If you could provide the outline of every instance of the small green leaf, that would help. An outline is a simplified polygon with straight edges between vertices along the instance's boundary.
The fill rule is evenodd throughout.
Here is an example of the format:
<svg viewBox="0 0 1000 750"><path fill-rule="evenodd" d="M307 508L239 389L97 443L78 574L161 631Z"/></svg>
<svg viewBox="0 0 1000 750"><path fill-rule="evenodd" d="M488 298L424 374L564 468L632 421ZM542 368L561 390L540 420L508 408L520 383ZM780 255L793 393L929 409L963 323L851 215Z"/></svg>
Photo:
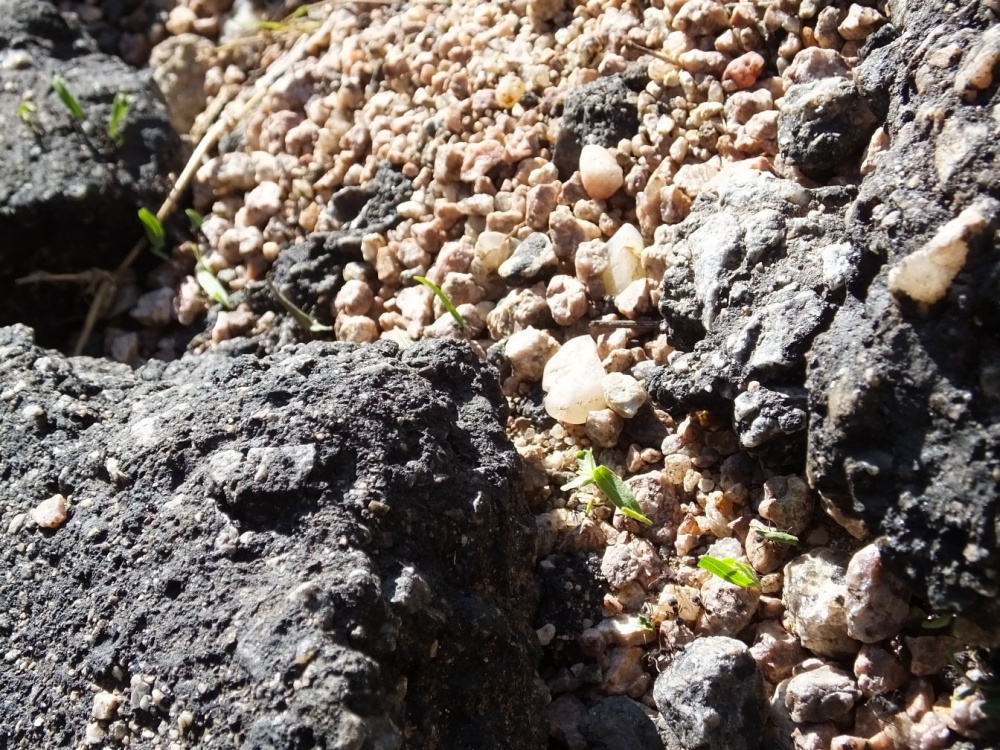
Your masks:
<svg viewBox="0 0 1000 750"><path fill-rule="evenodd" d="M123 126L132 102L132 98L121 92L117 92L114 98L108 125L108 134L111 140L120 148L124 143L124 136L122 130Z"/></svg>
<svg viewBox="0 0 1000 750"><path fill-rule="evenodd" d="M196 231L200 230L204 222L204 218L198 211L188 208L190 209L185 209L185 214L189 220L193 229Z"/></svg>
<svg viewBox="0 0 1000 750"><path fill-rule="evenodd" d="M633 494L621 478L605 466L597 466L593 473L594 481L601 490L623 514L648 525L652 525L652 521L645 517Z"/></svg>
<svg viewBox="0 0 1000 750"><path fill-rule="evenodd" d="M17 115L22 122L37 135L42 131L35 119L36 107L32 102L22 102L17 109Z"/></svg>
<svg viewBox="0 0 1000 750"><path fill-rule="evenodd" d="M195 277L197 282L208 297L222 305L225 309L230 310L234 308L224 287L221 282L213 272L200 261L195 270Z"/></svg>
<svg viewBox="0 0 1000 750"><path fill-rule="evenodd" d="M733 558L718 559L710 556L702 556L699 561L698 566L723 579L730 583L744 588L753 587L760 587L760 581L754 569L746 563L737 561Z"/></svg>
<svg viewBox="0 0 1000 750"><path fill-rule="evenodd" d="M414 280L428 287L438 298L457 323L460 329L465 330L467 326L462 315L460 314L455 306L443 291L434 283L422 276L413 276Z"/></svg>
<svg viewBox="0 0 1000 750"><path fill-rule="evenodd" d="M268 287L282 305L293 317L302 328L311 333L316 333L332 331L334 327L318 323L310 316L281 293L275 285L268 279Z"/></svg>
<svg viewBox="0 0 1000 750"><path fill-rule="evenodd" d="M764 529L755 529L758 538L775 543L791 546L797 545L799 541L798 537L787 533Z"/></svg>
<svg viewBox="0 0 1000 750"><path fill-rule="evenodd" d="M641 628L651 631L654 630L653 624L648 615L641 613L638 616L638 621Z"/></svg>
<svg viewBox="0 0 1000 750"><path fill-rule="evenodd" d="M82 121L87 119L85 112L75 97L69 90L64 80L60 76L54 75L51 84L53 89L62 102L76 119Z"/></svg>
<svg viewBox="0 0 1000 750"><path fill-rule="evenodd" d="M143 225L152 252L156 255L164 260L170 260L164 249L166 244L166 237L164 228L161 222L157 216L147 208L143 207L138 210L138 216Z"/></svg>
<svg viewBox="0 0 1000 750"><path fill-rule="evenodd" d="M940 615L930 616L928 619L921 623L921 628L931 630L943 629L949 626L953 619L953 615L949 614L942 614Z"/></svg>

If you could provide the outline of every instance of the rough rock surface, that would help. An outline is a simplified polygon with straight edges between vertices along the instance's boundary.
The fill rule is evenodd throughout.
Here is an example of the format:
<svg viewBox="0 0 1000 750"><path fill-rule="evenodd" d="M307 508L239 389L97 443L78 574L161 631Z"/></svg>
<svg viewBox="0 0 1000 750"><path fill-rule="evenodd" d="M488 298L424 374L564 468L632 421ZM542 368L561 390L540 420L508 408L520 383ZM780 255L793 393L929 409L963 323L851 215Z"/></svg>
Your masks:
<svg viewBox="0 0 1000 750"><path fill-rule="evenodd" d="M685 222L658 230L656 239L669 259L660 309L667 323L669 342L686 353L652 375L650 388L664 408L679 414L695 408L726 408L736 398L736 423L743 447L760 450L766 443L777 443L793 458L801 458L806 426L804 393L801 389L804 356L817 332L828 322L849 281L857 275L860 254L847 243L838 208L853 196L849 188L808 190L791 181L753 170L739 169L719 180L715 191L701 194ZM833 275L824 268L824 247L842 247L843 272Z"/></svg>
<svg viewBox="0 0 1000 750"><path fill-rule="evenodd" d="M942 301L927 309L890 295L888 275L906 257L920 250L943 225L984 196L999 197L995 121L990 114L999 101L996 85L982 92L961 87L962 72L976 61L984 31L997 22L987 6L971 6L966 14L944 18L933 6L894 2L891 17L904 19L897 38L871 52L858 71L863 91L884 99L891 148L879 158L878 168L863 181L857 202L848 213L852 237L866 239L867 251L885 264L864 294L851 295L812 349L808 379L811 419L809 471L817 489L844 514L862 519L872 533L886 534L885 561L938 610L961 609L993 630L1000 612L1000 557L997 520L1000 515L1000 299L1000 265L995 222L968 241L968 258ZM933 55L951 44L968 51L943 65Z"/></svg>
<svg viewBox="0 0 1000 750"><path fill-rule="evenodd" d="M634 136L639 126L638 113L635 104L635 95L627 84L626 76L622 74L603 78L575 89L566 98L560 130L553 159L562 177L567 180L578 168L582 149L584 145L616 146L620 140Z"/></svg>
<svg viewBox="0 0 1000 750"><path fill-rule="evenodd" d="M990 73L996 56L984 32L996 24L995 10L978 4L950 17L936 6L896 0L888 5L890 23L875 33L861 51L853 82L877 122L864 118L864 129L880 124L889 148L871 157L856 185L808 189L764 175L748 173L721 180L694 202L690 216L678 224L657 229L656 243L667 262L661 305L671 343L682 352L648 379L653 399L677 415L693 408L730 409L743 447L773 464L797 464L808 450L808 478L835 516L857 537L883 535L886 566L936 610L963 610L986 626L1000 616L1000 556L997 521L1000 510L1000 339L1000 260L995 252L1000 211L994 113L999 97ZM929 305L890 291L889 277L904 259L921 252L929 259L944 248L951 256L942 298ZM798 137L784 140L783 156L820 168L822 160ZM836 149L852 153L858 144L842 142Z"/></svg>
<svg viewBox="0 0 1000 750"><path fill-rule="evenodd" d="M7 660L0 681L0 746L42 748L80 745L91 717L91 685L111 695L92 705L109 734L176 727L198 747L538 748L544 735L534 680L535 636L527 627L535 595L529 578L534 536L520 497L516 455L501 428L502 398L494 377L463 343L423 342L400 354L395 345L309 344L266 358L225 352L133 372L123 365L61 356L33 346L28 328L0 328L0 475L3 485L0 524L11 535L3 550L0 627ZM27 519L29 511L58 492L67 498L68 519L56 529L42 529Z"/></svg>
<svg viewBox="0 0 1000 750"><path fill-rule="evenodd" d="M763 681L747 645L732 638L718 636L699 639L690 644L657 678L654 689L657 706L668 727L683 747L710 750L749 750L760 747L768 706Z"/></svg>
<svg viewBox="0 0 1000 750"><path fill-rule="evenodd" d="M179 142L149 76L130 67L119 58L100 54L93 39L69 27L53 4L24 0L9 0L0 14L0 133L0 234L0 257L5 271L0 279L0 326L22 321L34 326L41 341L59 346L87 311L83 296L67 293L65 284L14 284L15 280L36 271L69 274L97 267L115 267L143 233L135 214L140 206L158 207L166 191L164 176L179 157ZM123 126L120 146L111 140L107 124L115 95L121 93L132 98ZM77 121L52 89L53 75L60 75L86 114L86 120ZM20 108L26 101L34 110Z"/></svg>

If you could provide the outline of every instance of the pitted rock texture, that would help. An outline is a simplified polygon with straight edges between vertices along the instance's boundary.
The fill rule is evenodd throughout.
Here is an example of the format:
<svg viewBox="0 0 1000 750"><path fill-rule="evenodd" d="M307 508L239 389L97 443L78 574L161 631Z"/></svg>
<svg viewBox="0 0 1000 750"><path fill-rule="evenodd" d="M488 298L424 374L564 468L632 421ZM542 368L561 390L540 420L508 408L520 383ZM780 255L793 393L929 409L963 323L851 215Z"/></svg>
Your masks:
<svg viewBox="0 0 1000 750"><path fill-rule="evenodd" d="M982 90L963 87L964 74L989 50L985 33L997 23L995 12L980 4L955 17L918 3L890 3L899 34L893 41L869 52L857 75L872 99L889 92L886 128L892 147L879 157L877 169L862 182L858 199L847 213L851 238L884 264L864 293L851 294L811 350L807 383L811 421L808 472L817 490L843 514L862 520L872 535L885 535L885 562L938 610L962 610L994 631L1000 611L1000 340L1000 259L996 212L987 217L987 228L966 238L967 259L942 300L926 307L890 293L888 279L903 260L924 248L945 224L971 206L1000 207L1000 177L993 111L1000 101L996 85ZM956 44L961 54L948 59L940 51Z"/></svg>
<svg viewBox="0 0 1000 750"><path fill-rule="evenodd" d="M462 343L429 341L400 354L394 345L308 344L268 357L215 354L139 371L94 360L68 359L33 346L28 328L0 328L0 475L3 485L0 525L12 535L3 552L0 628L8 659L0 679L0 746L47 748L77 746L91 722L109 733L182 726L185 740L205 748L351 747L356 748L537 748L542 744L541 701L535 693L535 634L527 627L536 598L530 576L534 537L519 486L518 460L501 427L505 408L494 374ZM53 530L36 527L27 514L57 492L68 499L68 519ZM110 694L92 719L91 685ZM28 697L40 689L45 705Z"/></svg>
<svg viewBox="0 0 1000 750"><path fill-rule="evenodd" d="M1000 195L994 111L999 101L991 70L996 60L996 11L982 3L951 16L936 6L896 0L887 9L892 22L870 38L851 77L865 103L850 99L865 133L881 125L891 147L869 155L864 176L854 173L858 184L809 189L762 174L724 175L696 201L687 220L657 231L656 240L667 261L661 306L671 342L682 352L650 378L650 392L659 404L678 414L694 408L730 409L743 447L774 466L798 465L807 450L809 481L834 516L858 538L882 536L887 567L936 610L961 610L990 627L1000 615L1000 451L1000 260L996 251ZM944 295L932 304L917 302L900 292L900 263L920 253L923 260L947 254L956 271L942 270ZM829 168L821 140L800 143L787 122L782 149L803 167ZM858 151L857 133L839 129L845 140L835 148L847 155ZM849 176L849 163L836 168Z"/></svg>
<svg viewBox="0 0 1000 750"><path fill-rule="evenodd" d="M137 71L116 57L100 54L92 38L69 27L54 5L28 0L9 0L0 14L0 123L0 237L0 256L5 270L0 281L0 326L22 321L36 326L40 341L60 346L88 309L82 295L67 294L65 282L15 285L15 280L37 271L64 274L117 266L144 231L135 214L141 206L157 209L166 193L166 173L177 166L181 145L148 73ZM107 132L114 97L121 92L132 99L123 123L121 145L114 143ZM78 122L52 89L53 76L59 74L88 117ZM34 111L18 110L32 91Z"/></svg>
<svg viewBox="0 0 1000 750"><path fill-rule="evenodd" d="M847 242L839 209L853 195L848 188L811 190L762 172L740 168L719 181L715 190L701 194L685 222L658 230L656 240L669 259L660 309L666 320L670 342L685 353L651 377L651 390L660 404L679 415L695 408L728 409L735 398L735 424L744 448L758 450L768 443L781 462L801 457L805 439L805 395L802 389L803 359L816 333L826 325L849 283L860 274L860 252ZM833 276L825 267L821 247L843 247L842 273Z"/></svg>

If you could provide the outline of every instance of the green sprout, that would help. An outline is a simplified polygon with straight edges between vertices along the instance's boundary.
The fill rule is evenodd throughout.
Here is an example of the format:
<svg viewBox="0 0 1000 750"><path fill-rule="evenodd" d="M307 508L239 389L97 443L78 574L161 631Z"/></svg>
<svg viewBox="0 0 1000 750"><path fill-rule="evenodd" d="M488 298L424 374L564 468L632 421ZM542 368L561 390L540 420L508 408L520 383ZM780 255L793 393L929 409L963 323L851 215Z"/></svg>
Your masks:
<svg viewBox="0 0 1000 750"><path fill-rule="evenodd" d="M285 31L291 27L292 22L308 14L313 4L304 4L296 9L296 10L284 19L280 21L259 21L257 25L260 29L272 31Z"/></svg>
<svg viewBox="0 0 1000 750"><path fill-rule="evenodd" d="M122 131L123 126L132 102L132 98L121 92L117 92L114 98L108 125L108 134L111 140L120 148L124 143L124 135Z"/></svg>
<svg viewBox="0 0 1000 750"><path fill-rule="evenodd" d="M77 120L82 121L87 119L86 113L72 93L69 90L64 80L60 76L56 75L52 79L52 88L66 107Z"/></svg>
<svg viewBox="0 0 1000 750"><path fill-rule="evenodd" d="M766 529L754 529L758 538L767 541L789 546L794 546L798 544L799 540L796 536L782 532Z"/></svg>
<svg viewBox="0 0 1000 750"><path fill-rule="evenodd" d="M654 629L652 618L651 608L649 607L648 603L644 603L637 617L639 626L644 630L653 631Z"/></svg>
<svg viewBox="0 0 1000 750"><path fill-rule="evenodd" d="M268 281L268 287L282 305L292 316L301 327L311 333L318 333L332 331L334 327L319 323L305 312L279 291L269 278Z"/></svg>
<svg viewBox="0 0 1000 750"><path fill-rule="evenodd" d="M628 486L613 472L605 466L597 466L591 448L577 453L578 465L578 476L561 487L562 492L583 487L594 483L622 513L627 516L648 525L652 525L652 521L643 514L642 510ZM591 508L588 503L588 513Z"/></svg>
<svg viewBox="0 0 1000 750"><path fill-rule="evenodd" d="M196 259L195 274L196 281L209 298L223 306L227 310L232 310L233 306L224 287L213 271L207 265L197 246L191 243L193 253Z"/></svg>
<svg viewBox="0 0 1000 750"><path fill-rule="evenodd" d="M438 298L457 323L460 329L465 330L467 325L463 317L456 307L440 287L428 279L422 276L413 276L414 280L429 288Z"/></svg>
<svg viewBox="0 0 1000 750"><path fill-rule="evenodd" d="M931 615L919 625L922 629L933 630L943 629L951 625L953 619L953 615L945 613L947 614Z"/></svg>
<svg viewBox="0 0 1000 750"><path fill-rule="evenodd" d="M164 228L161 222L157 216L147 208L143 207L138 210L138 218L142 223L152 252L163 260L169 260L169 257L165 251L166 241L166 236Z"/></svg>
<svg viewBox="0 0 1000 750"><path fill-rule="evenodd" d="M761 582L753 568L747 563L730 558L719 559L709 556L702 556L698 563L698 567L702 568L732 584L745 588L761 586Z"/></svg>
<svg viewBox="0 0 1000 750"><path fill-rule="evenodd" d="M194 231L199 231L204 223L204 218L200 213L193 209L187 208L189 209L185 209L185 214L189 220Z"/></svg>
<svg viewBox="0 0 1000 750"><path fill-rule="evenodd" d="M37 107L31 102L25 101L20 104L17 109L17 115L22 122L36 135L40 133L41 129L35 118Z"/></svg>

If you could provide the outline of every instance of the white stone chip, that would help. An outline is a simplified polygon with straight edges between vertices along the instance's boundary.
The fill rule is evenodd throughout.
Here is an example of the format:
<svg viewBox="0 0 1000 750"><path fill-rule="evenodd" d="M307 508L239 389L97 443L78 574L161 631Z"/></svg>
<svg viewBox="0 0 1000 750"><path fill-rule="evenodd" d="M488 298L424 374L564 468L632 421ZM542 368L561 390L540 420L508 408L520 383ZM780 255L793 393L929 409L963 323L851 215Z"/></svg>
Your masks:
<svg viewBox="0 0 1000 750"><path fill-rule="evenodd" d="M541 385L546 393L544 404L547 413L554 418L569 424L585 424L589 412L607 407L601 384L605 372L594 341L588 334L568 340L546 363Z"/></svg>
<svg viewBox="0 0 1000 750"><path fill-rule="evenodd" d="M67 520L67 510L66 499L62 494L57 494L42 502L30 511L30 517L37 525L44 528L55 529L62 525Z"/></svg>
<svg viewBox="0 0 1000 750"><path fill-rule="evenodd" d="M596 200L605 200L613 196L622 186L624 182L624 172L614 157L607 149L597 145L585 145L581 151L579 166L582 181L585 189L590 197Z"/></svg>
<svg viewBox="0 0 1000 750"><path fill-rule="evenodd" d="M610 409L624 419L632 419L647 399L648 395L644 387L632 376L617 371L603 376L601 383L604 397Z"/></svg>

